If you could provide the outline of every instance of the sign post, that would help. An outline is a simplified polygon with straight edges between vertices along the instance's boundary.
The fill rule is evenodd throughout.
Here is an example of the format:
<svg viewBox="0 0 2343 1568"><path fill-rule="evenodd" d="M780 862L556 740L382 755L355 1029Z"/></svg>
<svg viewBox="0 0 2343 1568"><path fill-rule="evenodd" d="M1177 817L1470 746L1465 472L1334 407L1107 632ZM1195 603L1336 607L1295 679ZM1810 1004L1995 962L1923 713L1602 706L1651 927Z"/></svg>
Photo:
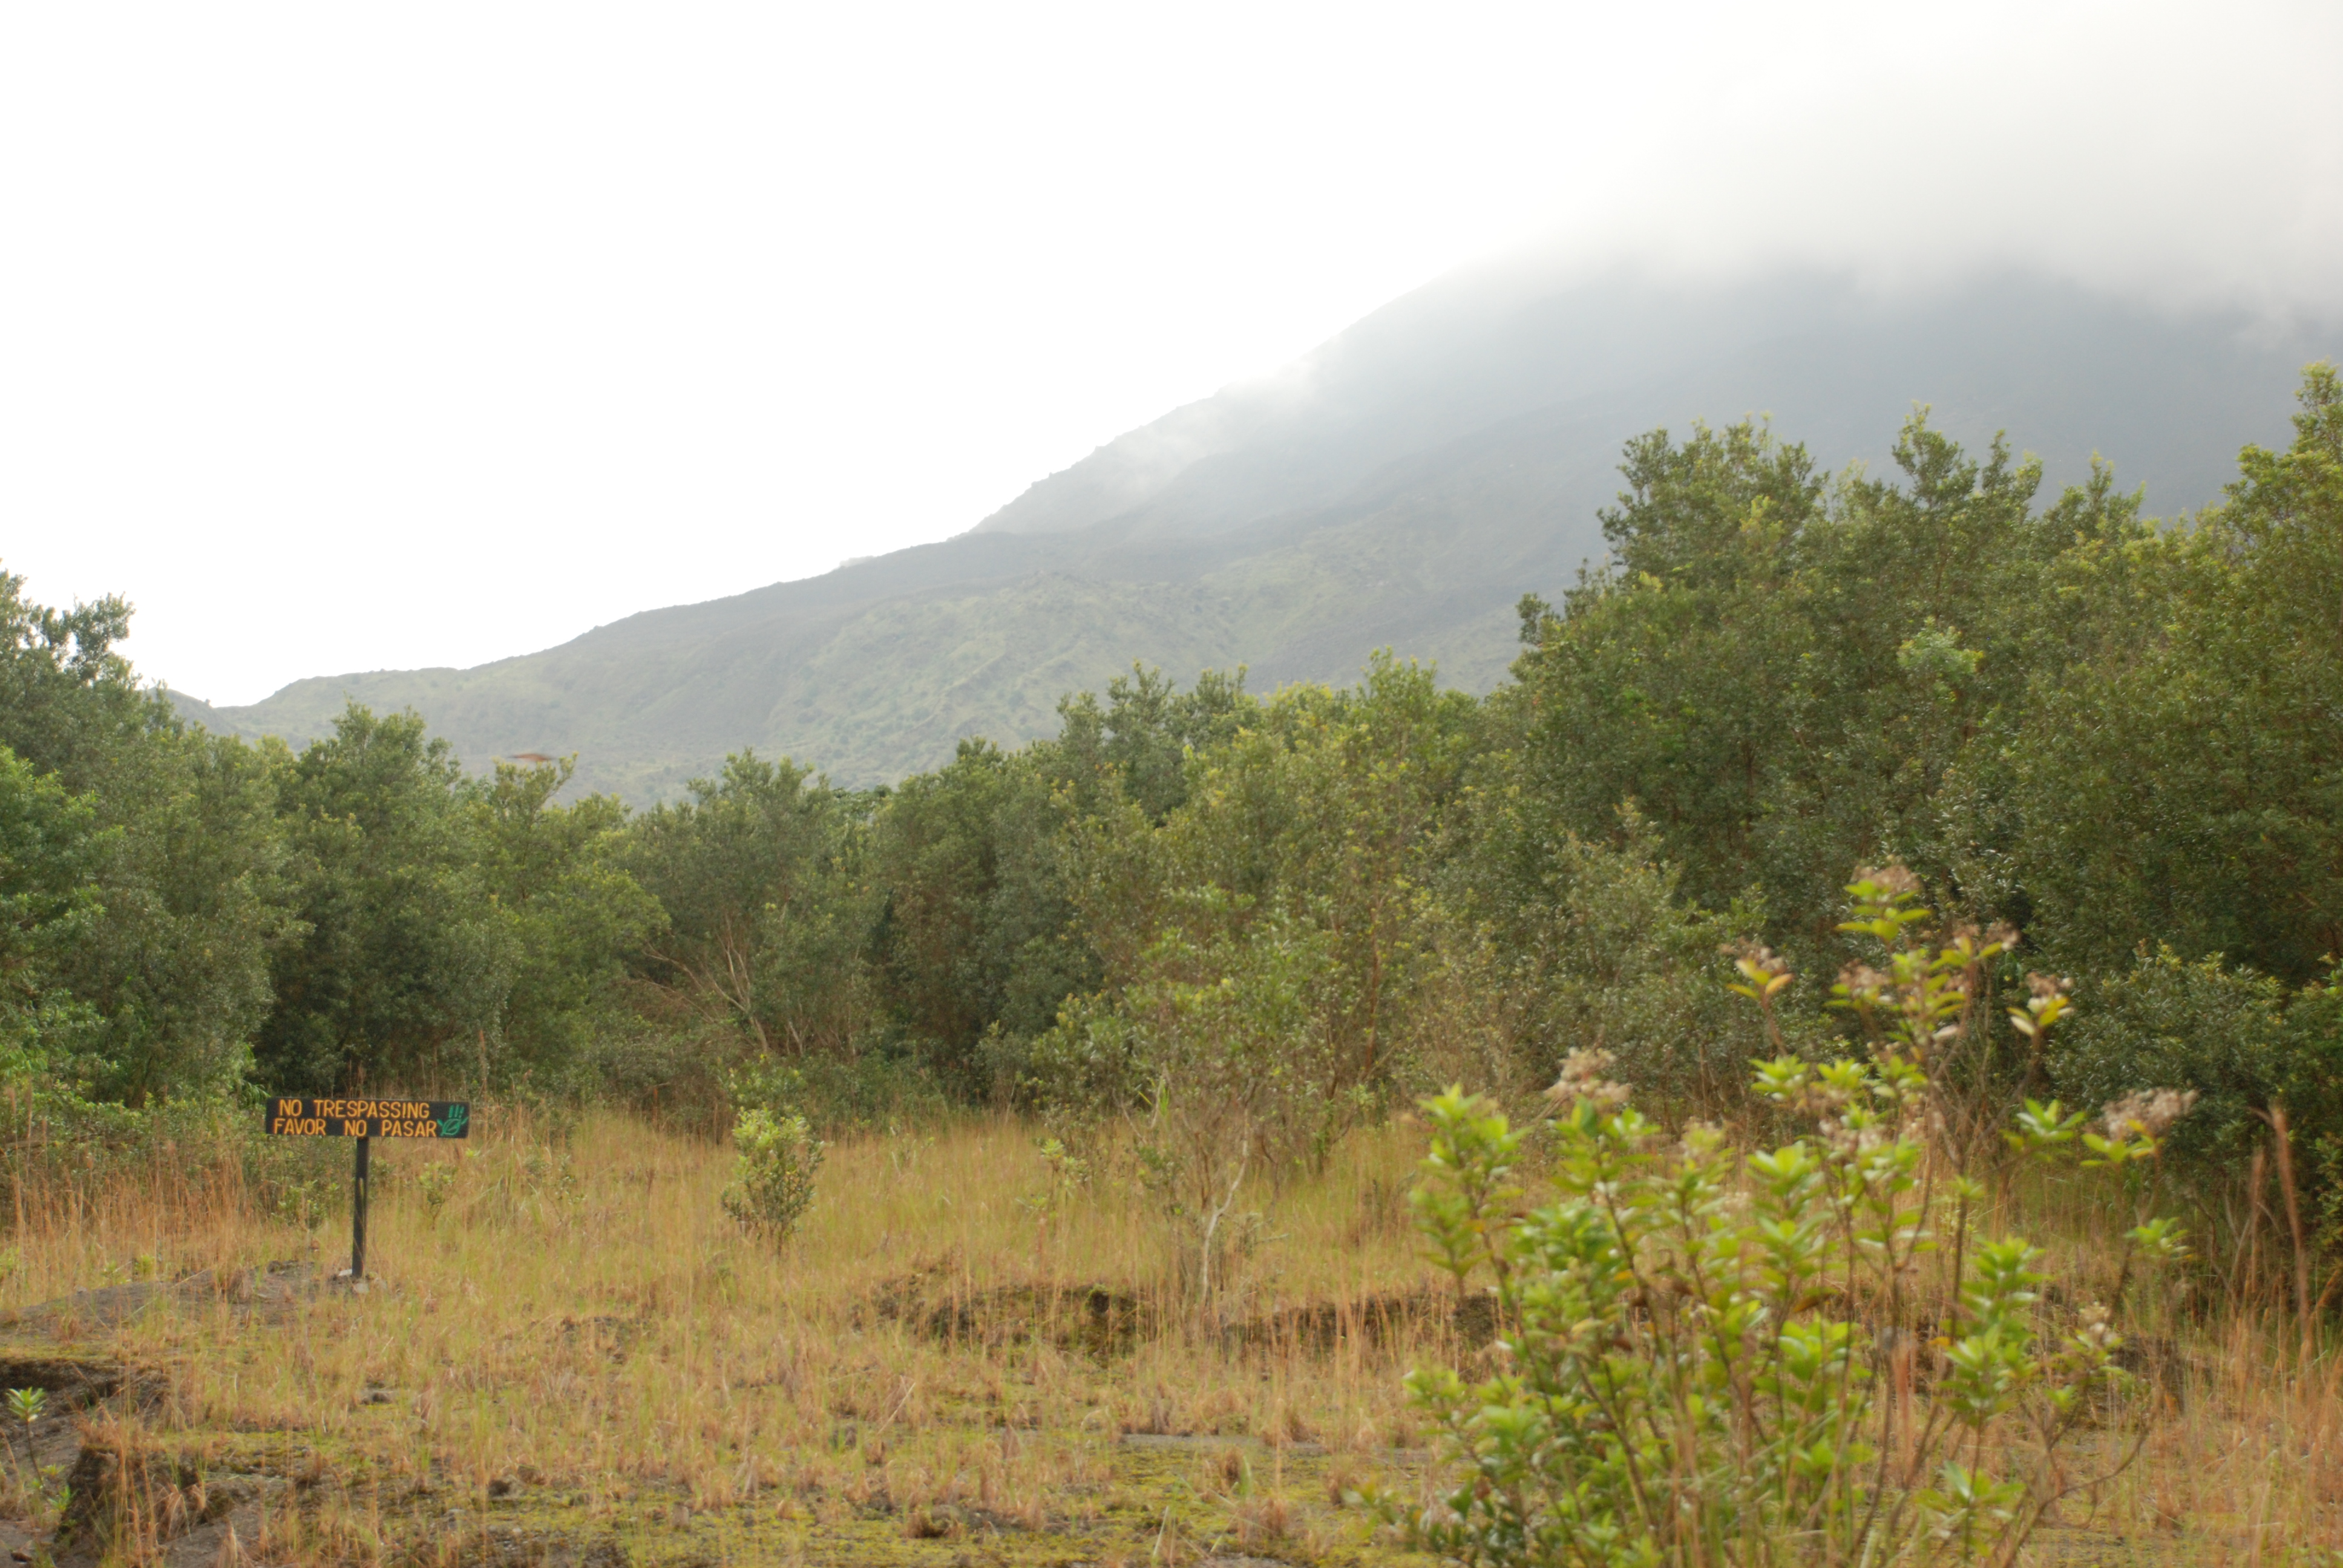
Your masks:
<svg viewBox="0 0 2343 1568"><path fill-rule="evenodd" d="M470 1109L468 1102L441 1102L397 1099L272 1097L267 1105L267 1130L271 1135L311 1137L349 1137L355 1139L351 1282L355 1285L364 1281L371 1141L375 1137L407 1139L461 1139L468 1137Z"/></svg>
<svg viewBox="0 0 2343 1568"><path fill-rule="evenodd" d="M356 1141L354 1172L352 1261L349 1277L354 1284L365 1279L365 1264L371 1137L360 1134Z"/></svg>

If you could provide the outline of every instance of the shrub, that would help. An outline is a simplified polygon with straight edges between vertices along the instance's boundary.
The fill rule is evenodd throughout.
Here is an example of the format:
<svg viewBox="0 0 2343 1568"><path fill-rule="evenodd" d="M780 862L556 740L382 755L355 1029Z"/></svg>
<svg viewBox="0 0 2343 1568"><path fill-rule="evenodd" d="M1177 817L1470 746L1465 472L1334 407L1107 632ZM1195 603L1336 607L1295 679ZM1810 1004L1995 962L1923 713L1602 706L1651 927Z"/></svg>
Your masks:
<svg viewBox="0 0 2343 1568"><path fill-rule="evenodd" d="M2328 1271L2318 1256L2343 1243L2343 1000L2336 974L2299 990L2217 956L2191 960L2162 947L2151 954L2143 948L2130 971L2085 982L2091 1009L2048 1059L2059 1091L2091 1103L2163 1083L2185 1089L2197 1099L2197 1110L2173 1137L2167 1157L2205 1235L2203 1278L2236 1302L2279 1285L2289 1272L2298 1319L2315 1318L2313 1276Z"/></svg>
<svg viewBox="0 0 2343 1568"><path fill-rule="evenodd" d="M108 1190L136 1186L166 1194L166 1203L189 1216L222 1185L241 1191L256 1211L315 1229L349 1202L350 1153L338 1141L269 1137L264 1133L258 1097L212 1091L185 1099L155 1100L137 1109L85 1098L70 1085L30 1076L0 1085L9 1114L0 1131L0 1208L75 1210L105 1201Z"/></svg>
<svg viewBox="0 0 2343 1568"><path fill-rule="evenodd" d="M1247 1221L1236 1206L1247 1182L1264 1177L1272 1184L1322 1157L1361 1103L1342 1079L1324 1023L1323 997L1334 968L1326 934L1303 922L1271 914L1241 932L1196 942L1176 930L1166 931L1147 953L1148 974L1115 997L1077 998L1061 1011L1059 1026L1035 1042L1033 1057L1053 1109L1081 1119L1128 1113L1136 1126L1135 1155L1141 1177L1180 1240L1182 1273L1199 1299L1208 1299L1224 1278L1221 1260ZM1202 898L1228 905L1215 891Z"/></svg>
<svg viewBox="0 0 2343 1568"><path fill-rule="evenodd" d="M2140 955L2131 971L2089 983L2084 992L2093 1004L2049 1059L2060 1091L2092 1103L2161 1083L2194 1090L2202 1101L2197 1111L2173 1138L2169 1153L2187 1176L2239 1171L2268 1134L2267 1112L2276 1104L2290 1111L2296 1138L2309 1143L2343 1134L2343 1045L2320 1005L2328 987L2290 993L2280 981L2215 958L2188 961L2167 948Z"/></svg>
<svg viewBox="0 0 2343 1568"><path fill-rule="evenodd" d="M2099 1392L2124 1382L2111 1359L2135 1260L2177 1256L2177 1228L2146 1216L2159 1133L2188 1100L2175 1094L2111 1106L2099 1133L2055 1104L2026 1106L2013 1141L2045 1155L2077 1145L2127 1180L2137 1214L2107 1302L2051 1322L2042 1253L2019 1238L1982 1239L1970 1222L1982 1187L1954 1165L1928 1062L1976 1024L1969 1003L2000 944L1957 933L1945 945L1915 940L1909 878L1885 872L1855 884L1858 919L1842 928L1879 940L1881 963L1851 969L1836 993L1876 1033L1874 1060L1812 1064L1786 1055L1758 1069L1755 1089L1812 1129L1770 1152L1740 1152L1713 1127L1669 1139L1605 1075L1602 1052L1577 1052L1554 1087L1554 1202L1524 1213L1513 1179L1523 1135L1456 1091L1425 1104L1433 1131L1419 1221L1459 1289L1485 1272L1501 1323L1495 1374L1471 1385L1451 1370L1418 1371L1410 1388L1442 1429L1456 1482L1421 1509L1388 1507L1413 1545L1465 1564L1886 1563L1938 1555L2010 1562L2060 1495L2106 1480L2138 1452L2137 1440L2065 1455ZM1743 990L1767 1008L1790 980L1779 961L1754 952L1742 960ZM2012 1018L2024 1032L2046 1032L2067 1006L2053 984Z"/></svg>
<svg viewBox="0 0 2343 1568"><path fill-rule="evenodd" d="M753 1107L739 1114L732 1134L739 1157L739 1180L725 1191L722 1201L727 1211L748 1229L775 1241L785 1240L794 1230L813 1200L816 1177L825 1151L803 1116Z"/></svg>
<svg viewBox="0 0 2343 1568"><path fill-rule="evenodd" d="M1619 845L1588 841L1545 820L1547 802L1506 789L1471 801L1478 840L1452 874L1457 906L1478 923L1496 969L1490 978L1512 997L1521 1015L1513 1035L1524 1066L1549 1081L1568 1050L1587 1044L1612 1053L1617 1076L1664 1113L1722 1114L1741 1109L1750 1062L1763 1055L1763 1035L1713 980L1725 970L1719 950L1759 924L1757 910L1742 906L1722 915L1689 907L1679 899L1679 873L1662 859L1658 835L1632 803L1618 812Z"/></svg>
<svg viewBox="0 0 2343 1568"><path fill-rule="evenodd" d="M813 1200L816 1177L826 1150L805 1116L795 1108L805 1094L802 1076L795 1070L762 1057L729 1077L729 1090L736 1110L732 1136L739 1159L739 1178L722 1195L723 1207L745 1228L777 1242L791 1234Z"/></svg>

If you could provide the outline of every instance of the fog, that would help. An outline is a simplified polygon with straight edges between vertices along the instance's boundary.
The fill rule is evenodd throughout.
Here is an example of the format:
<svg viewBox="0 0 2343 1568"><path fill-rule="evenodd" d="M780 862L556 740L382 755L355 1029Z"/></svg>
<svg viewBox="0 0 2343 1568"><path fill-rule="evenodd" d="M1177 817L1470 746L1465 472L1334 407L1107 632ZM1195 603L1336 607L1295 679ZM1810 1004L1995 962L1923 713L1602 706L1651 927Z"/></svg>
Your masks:
<svg viewBox="0 0 2343 1568"><path fill-rule="evenodd" d="M15 7L0 26L0 562L53 602L119 590L141 610L130 651L147 673L219 702L247 702L304 674L479 661L540 648L639 608L718 596L965 529L1040 477L1174 406L1283 364L1395 296L1458 267L1719 279L1788 266L1847 272L1880 292L1932 288L1985 270L2026 268L2181 310L2242 307L2267 318L2343 316L2343 139L2330 109L2343 53L2343 11L2329 5L1670 7L1187 5L1147 7L408 7L370 15L302 7Z"/></svg>
<svg viewBox="0 0 2343 1568"><path fill-rule="evenodd" d="M1585 259L1631 260L1694 277L1785 262L1845 266L1881 288L1922 286L1982 269L2017 265L2175 306L2240 305L2268 313L2336 316L2343 305L2343 139L2329 107L2343 54L2343 8L2306 6L2006 5L1943 12L1846 8L1805 13L1771 38L1756 17L1743 15L1745 39L1719 34L1718 58L1694 118L1670 126L1644 159L1591 173L1584 198L1554 238L1560 253ZM1756 71L1729 68L1743 49L1766 62Z"/></svg>

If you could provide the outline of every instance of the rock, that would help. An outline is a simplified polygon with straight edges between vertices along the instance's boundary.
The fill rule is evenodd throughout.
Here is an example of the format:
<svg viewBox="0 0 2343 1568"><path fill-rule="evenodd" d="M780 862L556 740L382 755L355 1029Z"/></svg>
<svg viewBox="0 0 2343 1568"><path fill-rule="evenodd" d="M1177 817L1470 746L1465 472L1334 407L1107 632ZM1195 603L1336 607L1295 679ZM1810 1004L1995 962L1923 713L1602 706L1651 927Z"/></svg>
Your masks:
<svg viewBox="0 0 2343 1568"><path fill-rule="evenodd" d="M281 1315L296 1299L316 1292L315 1266L301 1261L288 1261L223 1276L207 1269L172 1282L136 1282L83 1291L0 1315L0 1327L55 1335L80 1329L117 1327L161 1302L186 1306L206 1306L220 1302L273 1316Z"/></svg>

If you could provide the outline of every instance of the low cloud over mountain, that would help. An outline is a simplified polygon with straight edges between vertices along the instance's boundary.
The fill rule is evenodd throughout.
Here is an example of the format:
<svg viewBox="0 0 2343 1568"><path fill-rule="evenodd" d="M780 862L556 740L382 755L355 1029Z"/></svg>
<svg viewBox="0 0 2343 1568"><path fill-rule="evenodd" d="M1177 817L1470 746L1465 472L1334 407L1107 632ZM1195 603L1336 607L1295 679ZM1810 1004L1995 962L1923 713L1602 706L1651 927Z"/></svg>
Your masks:
<svg viewBox="0 0 2343 1568"><path fill-rule="evenodd" d="M1142 660L1186 679L1202 668L1249 666L1252 685L1350 678L1375 648L1436 661L1450 683L1483 690L1503 676L1523 592L1558 593L1602 548L1597 510L1616 490L1620 444L1642 430L1764 416L1831 467L1858 460L1878 471L1915 403L1961 441L1982 446L1998 431L2044 461L2047 489L2084 478L2096 453L2163 516L2216 501L2245 442L2281 442L2299 367L2343 348L2333 327L2230 305L2150 303L2028 273L1882 292L1849 275L1795 269L1728 285L1520 263L1460 273L1391 304L1277 375L1178 409L1037 483L964 535L724 599L639 614L543 652L467 669L380 672L301 680L250 709L190 708L215 728L300 739L323 730L346 700L417 709L473 763L527 751L578 754L580 783L644 799L670 795L740 748L793 756L848 782L883 782L939 761L969 735L1012 743L1053 729L1055 701Z"/></svg>

